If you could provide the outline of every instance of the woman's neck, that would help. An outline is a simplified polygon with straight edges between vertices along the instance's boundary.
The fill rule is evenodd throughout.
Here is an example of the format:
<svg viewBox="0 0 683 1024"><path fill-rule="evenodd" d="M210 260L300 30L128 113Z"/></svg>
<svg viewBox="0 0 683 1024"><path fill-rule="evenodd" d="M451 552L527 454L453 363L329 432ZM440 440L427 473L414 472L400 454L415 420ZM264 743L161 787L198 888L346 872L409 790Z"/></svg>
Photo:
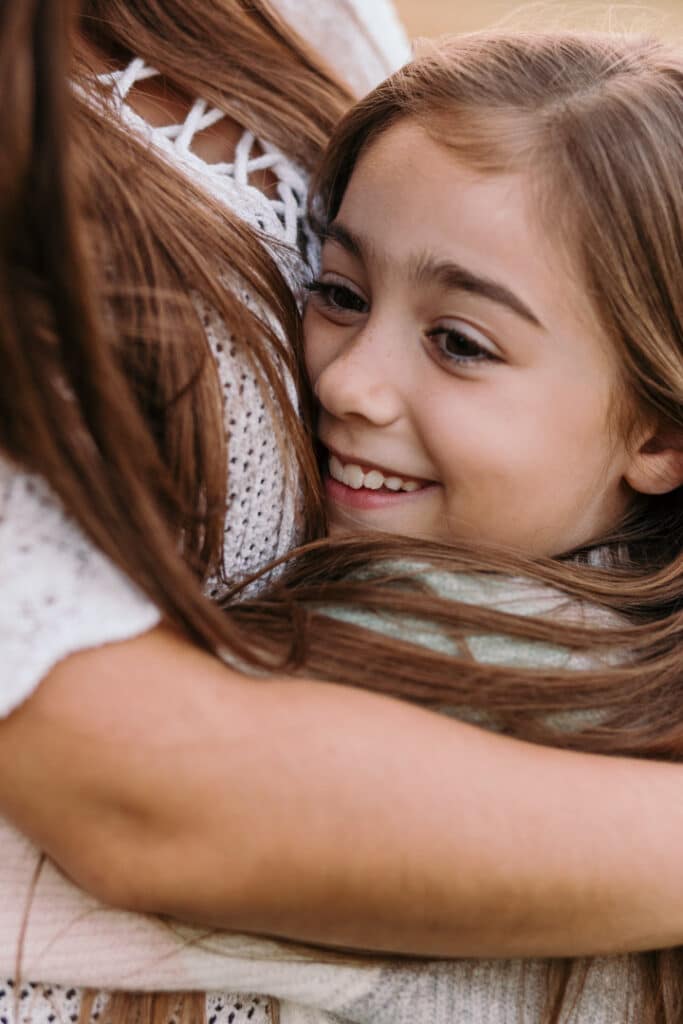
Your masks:
<svg viewBox="0 0 683 1024"><path fill-rule="evenodd" d="M167 77L159 75L135 84L127 94L126 101L134 112L152 127L161 127L184 122L196 98L187 95ZM207 164L232 162L236 147L244 131L243 127L227 115L214 125L195 134L191 150ZM121 70L127 63L82 33L77 33L75 45L76 60L90 73L98 76ZM277 184L267 171L256 175L250 183L266 192Z"/></svg>

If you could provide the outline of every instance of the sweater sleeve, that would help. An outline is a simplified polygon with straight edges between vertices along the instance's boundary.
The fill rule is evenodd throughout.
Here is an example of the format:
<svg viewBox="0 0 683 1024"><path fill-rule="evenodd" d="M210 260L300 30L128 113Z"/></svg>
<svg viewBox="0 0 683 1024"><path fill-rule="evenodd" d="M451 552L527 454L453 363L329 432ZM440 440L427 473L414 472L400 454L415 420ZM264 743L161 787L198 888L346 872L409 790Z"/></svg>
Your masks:
<svg viewBox="0 0 683 1024"><path fill-rule="evenodd" d="M131 638L152 628L161 620L159 611L110 560L100 552L65 511L57 497L40 477L23 472L0 458L0 567L2 582L0 598L0 716L6 716L35 690L41 679L63 658L82 649Z"/></svg>

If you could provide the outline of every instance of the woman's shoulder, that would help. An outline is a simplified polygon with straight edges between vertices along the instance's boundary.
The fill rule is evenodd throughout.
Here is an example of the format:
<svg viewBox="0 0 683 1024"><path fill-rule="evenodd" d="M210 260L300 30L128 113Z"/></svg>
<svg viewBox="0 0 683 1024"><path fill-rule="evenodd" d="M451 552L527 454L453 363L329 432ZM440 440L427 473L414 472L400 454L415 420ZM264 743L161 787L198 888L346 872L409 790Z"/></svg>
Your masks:
<svg viewBox="0 0 683 1024"><path fill-rule="evenodd" d="M134 637L159 624L159 611L85 535L44 480L17 467L0 456L0 569L2 581L0 592L0 717L9 713L33 692L43 677L63 658L80 650Z"/></svg>
<svg viewBox="0 0 683 1024"><path fill-rule="evenodd" d="M372 4L359 0L319 0L315 5L302 0L275 0L275 7L291 26L305 37L307 41L358 94L363 94L371 89L410 58L409 42L392 0L373 0Z"/></svg>

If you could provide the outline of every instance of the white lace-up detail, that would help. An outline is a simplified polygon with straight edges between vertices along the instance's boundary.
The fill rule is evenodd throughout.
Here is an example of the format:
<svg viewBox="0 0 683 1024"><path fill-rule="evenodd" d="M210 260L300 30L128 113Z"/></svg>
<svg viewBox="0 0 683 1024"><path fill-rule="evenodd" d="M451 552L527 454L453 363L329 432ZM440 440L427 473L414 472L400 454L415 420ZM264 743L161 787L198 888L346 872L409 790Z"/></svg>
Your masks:
<svg viewBox="0 0 683 1024"><path fill-rule="evenodd" d="M256 138L251 131L243 131L230 162L208 163L192 149L197 135L226 118L226 113L199 98L191 104L182 122L159 126L150 124L131 107L131 91L136 85L160 74L138 57L125 68L99 77L118 118L209 194L263 234L265 244L276 241L269 249L294 290L299 287L305 270L301 258L312 267L319 247L305 220L308 177L274 146ZM297 542L296 467L285 467L275 440L277 430L251 366L218 317L199 300L197 304L217 366L225 403L225 423L229 449L229 500L224 541L224 573L232 580L251 573L267 562L283 554ZM275 185L266 193L253 183L253 175L266 170L274 177ZM244 304L258 312L254 297L238 283L225 285L236 287ZM282 373L294 409L297 404L296 390L284 367ZM224 587L214 579L208 584L211 595L218 598Z"/></svg>
<svg viewBox="0 0 683 1024"><path fill-rule="evenodd" d="M235 189L240 193L239 211L254 226L281 242L301 248L303 257L308 257L311 238L302 239L301 225L306 211L307 177L304 171L296 166L273 145L258 139L249 131L244 132L235 149L233 162L207 163L193 152L195 136L218 123L228 115L200 98L193 103L182 122L165 126L151 126L133 111L126 99L134 86L160 73L137 57L126 68L99 77L100 84L111 87L111 95L120 115L161 149L195 172L200 168L204 184L215 196L233 204ZM268 170L277 181L275 196L268 196L249 181L253 174Z"/></svg>

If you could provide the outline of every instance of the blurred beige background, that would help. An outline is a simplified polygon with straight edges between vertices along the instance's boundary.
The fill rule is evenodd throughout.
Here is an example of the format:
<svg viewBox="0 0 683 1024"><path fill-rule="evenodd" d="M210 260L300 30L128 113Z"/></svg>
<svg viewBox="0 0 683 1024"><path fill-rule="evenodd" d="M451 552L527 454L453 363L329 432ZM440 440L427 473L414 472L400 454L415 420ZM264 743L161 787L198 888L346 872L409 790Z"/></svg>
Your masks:
<svg viewBox="0 0 683 1024"><path fill-rule="evenodd" d="M511 25L558 24L558 18L564 27L607 27L611 24L621 28L645 28L660 34L683 35L683 0L653 0L649 4L628 2L597 3L575 2L568 0L545 0L541 2L521 3L508 0L394 0L410 36L435 35L447 32L470 31L491 26L505 18Z"/></svg>

